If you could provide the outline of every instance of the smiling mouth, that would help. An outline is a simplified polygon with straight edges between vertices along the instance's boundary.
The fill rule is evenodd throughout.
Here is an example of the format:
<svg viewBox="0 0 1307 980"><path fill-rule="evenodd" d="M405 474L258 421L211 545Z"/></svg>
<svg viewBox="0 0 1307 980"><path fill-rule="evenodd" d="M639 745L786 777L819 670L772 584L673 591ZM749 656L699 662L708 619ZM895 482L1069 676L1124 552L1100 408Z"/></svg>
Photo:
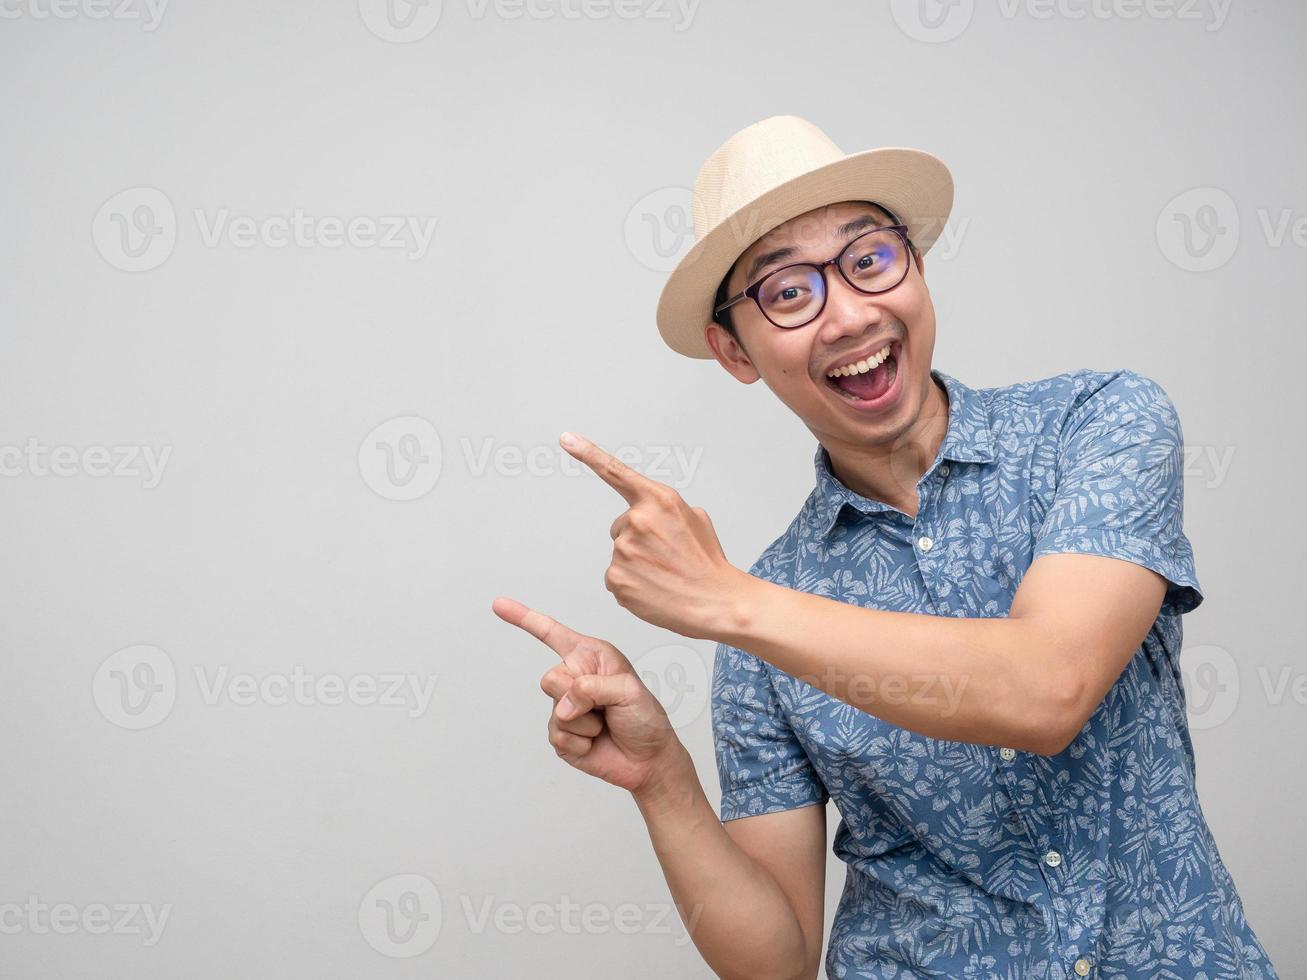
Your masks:
<svg viewBox="0 0 1307 980"><path fill-rule="evenodd" d="M885 395L890 389L897 375L899 346L897 341L892 341L879 350L859 361L847 363L827 373L826 384L846 399L861 402L872 402Z"/></svg>

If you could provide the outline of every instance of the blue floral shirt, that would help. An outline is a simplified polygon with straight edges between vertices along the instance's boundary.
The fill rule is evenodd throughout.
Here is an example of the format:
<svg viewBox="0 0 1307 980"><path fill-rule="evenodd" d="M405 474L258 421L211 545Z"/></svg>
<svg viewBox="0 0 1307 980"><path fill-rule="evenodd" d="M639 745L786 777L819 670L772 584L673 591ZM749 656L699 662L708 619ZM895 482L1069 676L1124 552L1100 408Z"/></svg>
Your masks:
<svg viewBox="0 0 1307 980"><path fill-rule="evenodd" d="M1002 387L974 390L939 370L931 372L949 396L947 432L936 458L919 481L917 518L849 490L833 476L824 447L815 452L816 486L789 527L749 571L786 587L868 607L955 617L1005 617L1026 568L1046 552L1077 552L1117 557L1153 569L1169 580L1162 609L1139 649L1073 743L1056 756L932 738L890 724L840 701L736 647L718 644L712 690L712 717L723 821L834 801L841 815L833 850L849 868L825 955L830 978L1156 978L1269 980L1277 975L1251 927L1200 807L1180 670L1181 616L1203 601L1182 519L1182 432L1174 406L1160 384L1135 372L1084 370Z"/></svg>

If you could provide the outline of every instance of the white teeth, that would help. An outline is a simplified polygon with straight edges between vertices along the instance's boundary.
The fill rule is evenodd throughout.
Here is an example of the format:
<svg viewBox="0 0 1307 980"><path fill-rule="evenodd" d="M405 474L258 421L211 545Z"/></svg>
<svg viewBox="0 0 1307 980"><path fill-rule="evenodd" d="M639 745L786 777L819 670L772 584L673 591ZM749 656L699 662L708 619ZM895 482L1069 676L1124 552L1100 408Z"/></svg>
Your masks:
<svg viewBox="0 0 1307 980"><path fill-rule="evenodd" d="M865 373L880 365L889 356L892 345L887 345L879 351L864 360L849 365L845 365L829 371L827 376L832 378L849 376L855 374Z"/></svg>

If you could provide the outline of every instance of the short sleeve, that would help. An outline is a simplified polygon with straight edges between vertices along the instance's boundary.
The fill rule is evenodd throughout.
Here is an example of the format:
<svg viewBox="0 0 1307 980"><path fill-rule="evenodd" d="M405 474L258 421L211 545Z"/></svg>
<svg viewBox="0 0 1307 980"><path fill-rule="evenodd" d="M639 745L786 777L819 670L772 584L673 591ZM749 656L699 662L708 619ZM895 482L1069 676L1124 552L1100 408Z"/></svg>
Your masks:
<svg viewBox="0 0 1307 980"><path fill-rule="evenodd" d="M717 766L722 793L721 817L723 821L825 803L830 797L800 742L787 722L773 686L768 666L756 656L720 642L715 655L712 691L712 722Z"/></svg>
<svg viewBox="0 0 1307 980"><path fill-rule="evenodd" d="M1035 544L1032 560L1044 554L1059 552L1087 553L1128 560L1153 570L1169 580L1161 612L1179 615L1195 608L1204 599L1197 579L1191 545L1183 531L1183 435L1176 409L1160 383L1125 369L1089 391L1072 408L1059 436L1057 489Z"/></svg>

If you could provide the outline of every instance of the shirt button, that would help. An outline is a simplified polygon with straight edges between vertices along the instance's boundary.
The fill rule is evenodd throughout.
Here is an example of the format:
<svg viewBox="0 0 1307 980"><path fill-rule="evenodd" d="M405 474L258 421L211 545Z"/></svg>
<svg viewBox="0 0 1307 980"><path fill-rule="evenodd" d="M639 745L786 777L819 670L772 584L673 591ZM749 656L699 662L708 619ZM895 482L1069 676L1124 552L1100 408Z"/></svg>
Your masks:
<svg viewBox="0 0 1307 980"><path fill-rule="evenodd" d="M1091 963L1089 959L1083 957L1076 960L1073 966L1074 972L1081 977L1085 977L1089 975L1091 968Z"/></svg>
<svg viewBox="0 0 1307 980"><path fill-rule="evenodd" d="M1044 856L1043 861L1050 867L1055 868L1059 867L1062 862L1062 856L1055 850L1049 850Z"/></svg>
<svg viewBox="0 0 1307 980"><path fill-rule="evenodd" d="M949 464L942 464L939 468L939 472L941 476L947 476L949 472Z"/></svg>
<svg viewBox="0 0 1307 980"><path fill-rule="evenodd" d="M932 539L929 537L924 535L918 538L918 545L923 552L927 552L932 548L933 544Z"/></svg>
<svg viewBox="0 0 1307 980"><path fill-rule="evenodd" d="M1001 747L999 753L1003 761L1012 761L1016 755L1015 750L1009 747Z"/></svg>

